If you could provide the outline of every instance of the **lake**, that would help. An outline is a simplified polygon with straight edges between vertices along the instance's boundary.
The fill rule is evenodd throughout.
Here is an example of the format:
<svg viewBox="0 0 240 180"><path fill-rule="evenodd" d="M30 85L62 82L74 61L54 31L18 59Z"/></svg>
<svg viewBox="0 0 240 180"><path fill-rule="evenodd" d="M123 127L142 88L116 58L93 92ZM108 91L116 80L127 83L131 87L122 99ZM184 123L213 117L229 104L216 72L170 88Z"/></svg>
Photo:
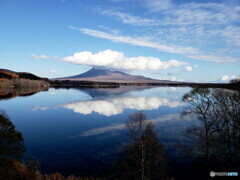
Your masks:
<svg viewBox="0 0 240 180"><path fill-rule="evenodd" d="M178 152L177 144L187 141L184 133L188 127L198 125L198 121L194 118L181 118L180 116L184 108L187 104L182 100L183 95L189 92L191 88L173 87L147 87L139 86L135 87L127 86L118 88L80 89L56 89L52 88L47 91L43 91L29 96L21 96L10 99L2 99L0 102L0 109L5 111L9 118L13 123L18 131L22 133L26 150L25 159L32 157L40 161L40 165L42 173L48 173L59 172L65 175L74 174L85 176L95 175L100 176L109 171L109 167L115 163L118 158L121 148L128 140L128 136L126 136L125 122L129 114L133 114L137 111L143 111L146 115L147 119L152 122L159 138L166 150L169 161L172 166L176 166L175 161L182 162Z"/></svg>

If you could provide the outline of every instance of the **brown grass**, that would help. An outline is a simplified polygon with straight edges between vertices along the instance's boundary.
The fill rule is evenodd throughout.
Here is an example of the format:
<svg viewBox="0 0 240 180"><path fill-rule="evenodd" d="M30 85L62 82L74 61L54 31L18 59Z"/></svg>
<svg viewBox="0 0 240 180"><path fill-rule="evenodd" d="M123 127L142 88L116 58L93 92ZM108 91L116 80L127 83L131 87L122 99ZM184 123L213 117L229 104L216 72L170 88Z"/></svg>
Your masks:
<svg viewBox="0 0 240 180"><path fill-rule="evenodd" d="M0 70L0 72L4 73L8 75L11 75L14 79L18 79L19 77L19 75L13 72L5 70Z"/></svg>

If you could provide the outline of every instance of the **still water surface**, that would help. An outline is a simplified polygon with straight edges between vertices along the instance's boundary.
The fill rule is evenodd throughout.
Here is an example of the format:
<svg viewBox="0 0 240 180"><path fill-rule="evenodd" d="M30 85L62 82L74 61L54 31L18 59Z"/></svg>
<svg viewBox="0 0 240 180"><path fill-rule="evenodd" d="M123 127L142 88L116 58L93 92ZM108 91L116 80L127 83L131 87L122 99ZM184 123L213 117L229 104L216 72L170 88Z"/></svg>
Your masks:
<svg viewBox="0 0 240 180"><path fill-rule="evenodd" d="M41 170L45 173L60 172L64 174L70 174L72 173L82 175L102 174L116 161L119 152L122 145L128 141L124 127L124 123L129 115L137 111L144 111L148 120L152 121L158 134L160 140L164 145L170 160L178 158L175 145L179 142L184 141L183 132L189 127L197 123L194 119L181 119L180 114L186 105L182 100L182 96L190 90L190 88L160 87L119 87L121 88L107 89L52 89L29 96L21 97L0 101L0 108L6 112L18 131L22 133L24 138L24 142L26 149L25 158L33 157L41 162Z"/></svg>

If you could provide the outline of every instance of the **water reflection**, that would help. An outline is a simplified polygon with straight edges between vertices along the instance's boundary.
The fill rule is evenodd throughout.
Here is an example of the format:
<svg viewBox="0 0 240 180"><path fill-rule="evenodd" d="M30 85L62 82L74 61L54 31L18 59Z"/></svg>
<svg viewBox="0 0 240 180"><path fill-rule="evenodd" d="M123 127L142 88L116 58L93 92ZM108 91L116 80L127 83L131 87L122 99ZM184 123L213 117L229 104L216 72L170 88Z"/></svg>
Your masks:
<svg viewBox="0 0 240 180"><path fill-rule="evenodd" d="M107 97L115 95L120 95L131 92L139 92L150 89L154 88L155 87L147 86L121 86L117 88L98 88L86 89L80 88L82 89L76 89L87 94L93 98L106 97Z"/></svg>
<svg viewBox="0 0 240 180"><path fill-rule="evenodd" d="M113 123L115 124L111 124L111 125L99 128L96 128L85 131L77 135L70 136L69 138L73 138L85 136L91 136L98 135L110 132L115 132L121 130L123 130L125 128L125 124L123 123ZM167 123L173 122L171 123L176 123L176 121L182 121L181 118L179 114L171 114L167 115L163 115L156 118L147 120L149 122L153 123L155 127L159 128L160 124L158 123L162 123L169 122ZM186 118L187 121L192 120ZM171 133L173 132L168 132ZM170 135L169 133L168 135ZM162 132L162 129L161 130Z"/></svg>
<svg viewBox="0 0 240 180"><path fill-rule="evenodd" d="M62 106L65 108L70 109L77 113L84 114L91 114L92 112L96 112L102 115L109 116L120 114L124 111L124 109L146 110L150 110L157 109L162 106L167 106L172 108L174 107L183 106L184 104L183 102L173 101L166 98L150 97L126 97L122 96L124 97L118 97L110 98L103 100L94 100L69 103Z"/></svg>
<svg viewBox="0 0 240 180"><path fill-rule="evenodd" d="M86 115L94 113L98 113L98 114L110 117L110 116L122 114L125 110L129 109L136 110L154 110L158 109L163 106L167 107L172 108L180 107L185 105L185 103L177 100L176 94L174 92L175 96L172 96L171 92L176 90L175 89L171 89L164 94L163 95L161 91L157 91L161 88L143 87L119 87L121 88L106 89L108 88L90 89L75 89L78 91L84 92L84 94L87 94L93 98L88 100L90 98L85 98L79 101L62 104L58 104L54 106L41 106L37 105L32 107L32 111L40 110L43 111L49 109L58 109L62 107L66 109L72 110L73 112L81 114ZM54 96L58 93L54 91ZM166 93L170 98L166 97ZM158 97L163 96L165 97Z"/></svg>
<svg viewBox="0 0 240 180"><path fill-rule="evenodd" d="M20 162L22 158L25 151L25 149L23 143L23 137L21 133L15 130L15 127L4 112L1 111L0 114L0 179L9 179L20 178L24 172L24 167Z"/></svg>
<svg viewBox="0 0 240 180"><path fill-rule="evenodd" d="M49 87L47 86L33 86L33 87L17 88L7 87L9 88L1 88L0 91L0 100L3 99L9 99L14 98L18 96L29 96L37 93L41 91L48 91Z"/></svg>
<svg viewBox="0 0 240 180"><path fill-rule="evenodd" d="M137 110L143 110L147 117L147 121L153 123L157 134L165 148L170 164L171 174L174 179L197 179L196 176L202 179L209 177L209 170L220 171L237 171L239 166L239 141L240 143L239 118L240 106L239 92L220 89L195 89L191 90L184 88L148 88L144 87L138 88L126 87L127 90L123 88L115 89L50 89L50 91L39 93L33 96L19 98L9 101L1 101L0 104L10 115L13 122L23 134L25 138L25 144L28 156L33 156L41 161L41 166L43 173L59 172L67 175L71 173L81 175L94 175L99 176L108 174L109 167L116 162L122 145L127 142L125 126L124 122L127 118L128 114L132 114ZM183 154L177 153L180 147ZM188 92L183 98L184 102L180 98L187 92ZM205 168L205 177L201 176ZM184 110L182 120L180 114ZM175 145L179 142L178 146Z"/></svg>
<svg viewBox="0 0 240 180"><path fill-rule="evenodd" d="M120 157L116 166L118 171L114 174L117 179L129 179L136 180L140 179L144 180L147 179L151 180L156 179L170 179L168 174L167 167L167 160L164 146L162 144L157 136L152 123L146 120L146 115L141 111L129 115L125 125L130 142L123 146Z"/></svg>

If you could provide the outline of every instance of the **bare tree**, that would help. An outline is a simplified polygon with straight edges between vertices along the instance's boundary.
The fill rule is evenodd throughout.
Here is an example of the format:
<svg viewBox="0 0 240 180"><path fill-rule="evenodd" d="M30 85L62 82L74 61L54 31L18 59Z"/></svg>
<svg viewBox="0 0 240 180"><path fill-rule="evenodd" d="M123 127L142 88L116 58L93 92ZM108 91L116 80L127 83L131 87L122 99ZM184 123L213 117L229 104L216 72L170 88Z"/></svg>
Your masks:
<svg viewBox="0 0 240 180"><path fill-rule="evenodd" d="M207 163L209 169L215 168L221 166L221 168L235 168L239 167L240 143L240 95L239 91L234 91L223 89L203 89L195 88L188 93L183 96L183 101L187 102L189 106L185 108L182 114L184 116L191 115L199 120L200 124L199 126L194 126L190 128L186 131L188 136L193 140L198 147L198 155L203 155Z"/></svg>
<svg viewBox="0 0 240 180"><path fill-rule="evenodd" d="M187 130L187 135L193 136L198 142L198 143L201 147L201 148L204 152L206 161L209 166L211 166L210 154L210 150L213 139L214 131L212 127L214 126L214 120L212 120L211 115L211 107L212 103L211 98L211 91L208 89L200 88L196 88L191 91L183 96L183 101L187 102L190 106L186 107L182 113L182 117L183 116L189 115L196 116L201 123L199 127L195 126Z"/></svg>
<svg viewBox="0 0 240 180"><path fill-rule="evenodd" d="M122 174L121 175L123 179L139 179L143 180L158 179L163 179L167 177L166 168L166 156L163 147L154 131L154 128L151 122L146 122L146 117L144 113L140 111L135 113L136 114L129 115L129 119L125 122L128 135L132 141L128 144L123 147L122 151L122 155L119 163Z"/></svg>

